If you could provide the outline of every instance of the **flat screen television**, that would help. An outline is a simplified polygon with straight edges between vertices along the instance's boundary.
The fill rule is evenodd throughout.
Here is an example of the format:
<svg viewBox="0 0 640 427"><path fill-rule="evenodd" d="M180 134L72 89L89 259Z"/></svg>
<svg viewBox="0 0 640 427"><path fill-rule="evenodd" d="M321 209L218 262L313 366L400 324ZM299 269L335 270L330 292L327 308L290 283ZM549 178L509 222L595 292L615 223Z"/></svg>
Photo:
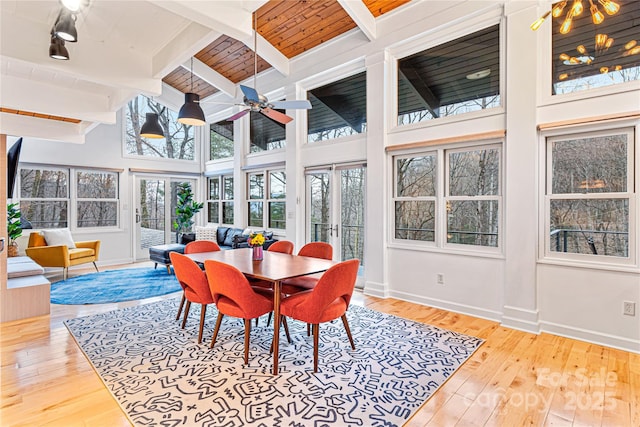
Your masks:
<svg viewBox="0 0 640 427"><path fill-rule="evenodd" d="M9 199L13 198L14 189L16 181L18 170L19 159L20 155L22 142L22 138L19 138L12 146L9 150L7 154L7 198Z"/></svg>

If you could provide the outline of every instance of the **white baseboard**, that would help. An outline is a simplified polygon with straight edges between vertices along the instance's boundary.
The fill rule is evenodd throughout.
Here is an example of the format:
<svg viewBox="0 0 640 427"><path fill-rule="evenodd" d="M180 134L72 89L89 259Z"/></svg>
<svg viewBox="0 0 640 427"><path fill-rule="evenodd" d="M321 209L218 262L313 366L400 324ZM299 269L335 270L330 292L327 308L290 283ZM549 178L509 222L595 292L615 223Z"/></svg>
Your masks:
<svg viewBox="0 0 640 427"><path fill-rule="evenodd" d="M503 306L503 311L501 320L501 324L506 327L519 330L530 333L539 334L540 330L539 314L539 310L531 310L510 306Z"/></svg>
<svg viewBox="0 0 640 427"><path fill-rule="evenodd" d="M622 350L640 354L640 340L635 340L624 337L601 333L565 325L558 324L550 322L540 321L540 327L542 332L547 332L556 335L588 342L606 346Z"/></svg>
<svg viewBox="0 0 640 427"><path fill-rule="evenodd" d="M366 295L382 298L389 298L388 288L382 283L369 281L365 281L365 286L363 292Z"/></svg>
<svg viewBox="0 0 640 427"><path fill-rule="evenodd" d="M428 306L442 309L472 316L499 322L503 314L497 311L484 309L462 304L454 303L447 301L430 298L404 292L391 291L389 293L389 297Z"/></svg>

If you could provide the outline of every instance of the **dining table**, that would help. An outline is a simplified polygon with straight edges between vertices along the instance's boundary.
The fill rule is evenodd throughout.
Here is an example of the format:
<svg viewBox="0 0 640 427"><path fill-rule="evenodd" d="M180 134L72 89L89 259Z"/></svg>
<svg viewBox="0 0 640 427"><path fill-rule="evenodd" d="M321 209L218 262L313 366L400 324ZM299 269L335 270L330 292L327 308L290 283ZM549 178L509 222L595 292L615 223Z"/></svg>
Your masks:
<svg viewBox="0 0 640 427"><path fill-rule="evenodd" d="M273 283L274 312L273 361L273 374L278 375L279 338L281 289L282 280L323 272L339 262L336 261L267 251L263 252L263 260L253 260L252 253L252 248L241 248L239 249L194 253L185 255L198 263L204 264L205 260L214 260L234 266L248 278L260 279Z"/></svg>

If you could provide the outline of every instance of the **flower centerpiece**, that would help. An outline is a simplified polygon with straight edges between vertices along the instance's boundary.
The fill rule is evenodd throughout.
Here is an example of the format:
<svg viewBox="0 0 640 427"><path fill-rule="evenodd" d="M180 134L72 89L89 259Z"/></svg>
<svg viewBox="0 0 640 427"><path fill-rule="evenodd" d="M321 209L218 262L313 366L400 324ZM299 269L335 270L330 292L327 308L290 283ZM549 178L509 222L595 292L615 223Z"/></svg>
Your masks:
<svg viewBox="0 0 640 427"><path fill-rule="evenodd" d="M265 236L261 233L252 233L249 235L248 242L249 246L253 248L252 256L253 260L259 261L263 259L263 246L265 242Z"/></svg>

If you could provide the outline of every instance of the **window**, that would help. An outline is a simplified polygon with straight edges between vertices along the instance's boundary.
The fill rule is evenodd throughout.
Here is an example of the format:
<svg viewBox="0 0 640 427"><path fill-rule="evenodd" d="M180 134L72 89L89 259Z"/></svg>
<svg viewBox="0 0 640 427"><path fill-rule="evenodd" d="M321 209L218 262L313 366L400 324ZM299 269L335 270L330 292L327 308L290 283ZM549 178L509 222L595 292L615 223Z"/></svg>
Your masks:
<svg viewBox="0 0 640 427"><path fill-rule="evenodd" d="M553 22L552 39L552 95L577 92L636 80L640 80L640 23L640 2L634 1L620 2L620 10L613 15L606 14L603 21L596 26L592 21L592 13L588 10L572 18L572 27L568 33L562 35L559 30L570 8L566 6L563 14ZM601 5L594 0L593 4L597 7ZM605 11L600 6L600 12Z"/></svg>
<svg viewBox="0 0 640 427"><path fill-rule="evenodd" d="M500 87L500 33L499 24L398 60L398 125L403 125L497 107L501 106Z"/></svg>
<svg viewBox="0 0 640 427"><path fill-rule="evenodd" d="M22 216L30 222L34 228L87 228L118 227L119 197L119 173L110 171L48 168L20 168L20 205ZM69 177L74 177L73 181L69 182Z"/></svg>
<svg viewBox="0 0 640 427"><path fill-rule="evenodd" d="M232 158L234 155L234 141L233 122L231 121L224 120L210 126L210 160L215 160L219 159Z"/></svg>
<svg viewBox="0 0 640 427"><path fill-rule="evenodd" d="M275 121L267 117L260 113L251 111L250 114L250 153L253 153L284 148L286 144L286 138L285 125ZM286 113L282 110L276 110L284 113Z"/></svg>
<svg viewBox="0 0 640 427"><path fill-rule="evenodd" d="M113 227L117 226L118 211L118 174L114 172L86 171L76 171L77 195L77 225L79 228L94 227Z"/></svg>
<svg viewBox="0 0 640 427"><path fill-rule="evenodd" d="M286 204L284 200L286 197L286 175L283 170L273 171L267 171L253 172L248 174L248 223L249 227L253 227L277 229L285 229L286 225L285 214ZM267 218L265 218L265 205L267 208ZM267 186L265 189L265 177L267 177Z"/></svg>
<svg viewBox="0 0 640 427"><path fill-rule="evenodd" d="M460 245L495 248L499 246L499 227L501 219L501 149L499 144L491 144L448 149L441 148L431 151L394 157L394 236L395 240L430 242L435 246Z"/></svg>
<svg viewBox="0 0 640 427"><path fill-rule="evenodd" d="M126 154L139 156L174 159L194 160L195 147L194 132L193 126L181 124L177 120L177 113L144 96L140 95L129 102L126 108L125 142ZM165 138L155 139L144 138L140 136L140 130L146 119L146 113L156 113L159 117L159 123L163 130Z"/></svg>
<svg viewBox="0 0 640 427"><path fill-rule="evenodd" d="M308 120L308 143L333 139L345 136L366 132L366 71L358 74L324 86L308 91L308 96L312 106L312 110L307 110Z"/></svg>
<svg viewBox="0 0 640 427"><path fill-rule="evenodd" d="M208 222L222 224L233 224L234 219L233 206L233 176L218 176L209 178L208 183L207 217Z"/></svg>
<svg viewBox="0 0 640 427"><path fill-rule="evenodd" d="M633 159L634 132L630 129L615 130L567 135L547 138L547 172L546 195L548 253L558 257L576 258L570 254L579 254L578 259L593 255L625 258L629 258L630 240L629 228L631 203L634 193L633 178L634 174Z"/></svg>

